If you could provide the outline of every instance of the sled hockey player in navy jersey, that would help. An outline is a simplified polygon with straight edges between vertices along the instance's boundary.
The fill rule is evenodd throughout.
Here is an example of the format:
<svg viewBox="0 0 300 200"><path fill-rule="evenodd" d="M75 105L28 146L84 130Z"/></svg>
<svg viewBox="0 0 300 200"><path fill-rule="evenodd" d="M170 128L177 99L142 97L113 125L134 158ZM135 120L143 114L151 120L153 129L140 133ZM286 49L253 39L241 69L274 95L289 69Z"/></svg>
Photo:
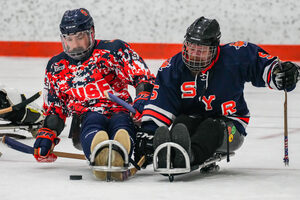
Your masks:
<svg viewBox="0 0 300 200"><path fill-rule="evenodd" d="M246 127L249 121L250 117L243 91L245 82L251 82L254 87L269 87L270 89L291 91L295 88L299 74L299 66L291 62L280 63L278 58L269 54L257 45L240 41L223 45L219 45L221 34L219 24L215 19L208 19L204 17L200 17L188 27L183 44L182 51L166 61L159 69L150 100L145 106L142 115L142 131L137 134L137 146L135 155L137 160L143 155L147 155L147 164L151 164L153 152L159 145L170 142L180 145L187 152L191 166L201 164L218 152L230 153L238 149L243 143L246 132ZM184 154L176 148L172 148L169 162L167 156L167 148L162 148L157 155L157 164L159 169L168 168L167 164L171 163L171 168L182 168L186 166Z"/></svg>
<svg viewBox="0 0 300 200"><path fill-rule="evenodd" d="M39 130L34 146L35 152L34 156L38 162L52 162L56 160L56 156L52 152L54 146L58 144L60 140L58 137L64 128L66 118L70 116L79 116L79 122L81 126L79 132L79 141L86 157L90 161L92 166L101 166L122 167L126 164L124 160L125 154L131 156L135 142L135 132L133 120L128 110L106 98L104 93L109 92L130 104L133 103L130 95L128 91L128 85L133 85L136 89L136 97L133 107L138 111L142 113L143 103L149 96L152 89L155 77L151 73L141 57L126 43L120 40L109 41L107 40L95 40L95 31L93 19L85 8L65 11L60 24L61 40L64 51L58 55L52 57L48 63L45 74L44 107L46 118L45 117L44 127ZM112 140L121 144L121 146L113 146L112 150L105 146L99 147L99 144L108 140ZM94 169L93 172L97 178L105 180L108 174L104 171ZM119 181L121 173L117 172L111 172L111 178ZM119 148L124 146L126 153Z"/></svg>

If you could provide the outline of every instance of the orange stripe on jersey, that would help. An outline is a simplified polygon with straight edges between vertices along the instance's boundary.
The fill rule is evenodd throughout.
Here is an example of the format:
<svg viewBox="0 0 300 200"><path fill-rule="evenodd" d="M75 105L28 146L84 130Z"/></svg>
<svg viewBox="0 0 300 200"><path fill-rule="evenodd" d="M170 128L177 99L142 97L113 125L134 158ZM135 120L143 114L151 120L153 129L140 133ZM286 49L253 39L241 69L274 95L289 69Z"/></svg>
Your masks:
<svg viewBox="0 0 300 200"><path fill-rule="evenodd" d="M143 111L143 116L145 115L149 115L154 117L158 119L167 125L170 126L172 122L171 120L163 115L152 110L147 110L147 109Z"/></svg>

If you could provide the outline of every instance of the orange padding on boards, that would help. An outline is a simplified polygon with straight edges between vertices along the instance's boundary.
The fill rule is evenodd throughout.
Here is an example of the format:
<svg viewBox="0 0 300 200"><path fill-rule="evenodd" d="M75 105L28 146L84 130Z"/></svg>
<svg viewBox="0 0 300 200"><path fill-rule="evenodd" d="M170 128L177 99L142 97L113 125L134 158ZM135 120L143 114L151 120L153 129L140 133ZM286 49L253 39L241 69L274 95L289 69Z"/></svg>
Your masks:
<svg viewBox="0 0 300 200"><path fill-rule="evenodd" d="M33 57L51 57L61 52L62 51L62 47L60 42L47 42L25 41L0 41L0 56L10 56ZM182 44L161 43L130 43L131 47L137 52L145 59L166 59L171 57L177 53L181 51ZM260 46L264 49L270 54L274 56L279 56L281 60L300 61L300 45L272 45L262 44L258 46Z"/></svg>

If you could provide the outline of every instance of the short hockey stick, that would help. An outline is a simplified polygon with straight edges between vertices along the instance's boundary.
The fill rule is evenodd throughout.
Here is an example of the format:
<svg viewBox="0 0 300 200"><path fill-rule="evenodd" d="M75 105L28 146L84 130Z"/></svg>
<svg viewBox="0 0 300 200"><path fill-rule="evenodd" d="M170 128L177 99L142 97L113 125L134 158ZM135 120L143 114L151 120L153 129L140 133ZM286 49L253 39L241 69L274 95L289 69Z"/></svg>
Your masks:
<svg viewBox="0 0 300 200"><path fill-rule="evenodd" d="M287 92L288 91L284 90L285 94L284 109L284 156L283 160L286 167L287 166L289 165L288 148L288 129L287 112ZM283 69L281 63L281 62L278 57L277 60L277 61L280 68Z"/></svg>
<svg viewBox="0 0 300 200"><path fill-rule="evenodd" d="M0 114L3 114L17 110L19 110L23 107L32 102L41 96L42 92L40 92L42 91L38 92L29 98L25 100L18 104L11 106L7 108L2 109L0 110Z"/></svg>
<svg viewBox="0 0 300 200"><path fill-rule="evenodd" d="M287 112L287 92L285 89L285 94L284 111L284 157L283 159L284 163L286 166L289 165L288 147L288 129Z"/></svg>
<svg viewBox="0 0 300 200"><path fill-rule="evenodd" d="M7 144L7 146L18 151L29 154L34 154L34 148L30 146L17 141L7 136L4 136L2 139L2 143ZM54 151L53 153L57 156L60 157L75 159L86 160L85 156L82 154L69 153L63 152Z"/></svg>
<svg viewBox="0 0 300 200"><path fill-rule="evenodd" d="M109 92L107 92L105 91L104 93L107 99L108 99L112 101L117 103L125 108L131 112L131 113L135 114L136 112L136 110L129 104L123 100Z"/></svg>
<svg viewBox="0 0 300 200"><path fill-rule="evenodd" d="M0 133L0 137L5 137L6 136L18 139L26 139L26 136L14 133Z"/></svg>

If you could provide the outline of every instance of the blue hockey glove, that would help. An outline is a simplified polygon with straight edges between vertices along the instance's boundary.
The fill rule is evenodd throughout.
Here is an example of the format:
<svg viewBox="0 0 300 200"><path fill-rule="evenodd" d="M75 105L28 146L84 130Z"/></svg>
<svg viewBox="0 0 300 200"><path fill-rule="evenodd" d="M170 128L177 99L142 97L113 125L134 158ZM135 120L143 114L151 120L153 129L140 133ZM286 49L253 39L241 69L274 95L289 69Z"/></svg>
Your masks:
<svg viewBox="0 0 300 200"><path fill-rule="evenodd" d="M294 89L298 80L299 72L299 66L289 61L282 63L280 67L278 63L274 68L272 77L276 87L280 90L285 90L290 91Z"/></svg>
<svg viewBox="0 0 300 200"><path fill-rule="evenodd" d="M54 154L52 152L56 144L57 145L59 143L60 139L57 137L55 132L50 129L46 128L41 128L40 130L39 128L37 135L36 140L34 144L34 155L35 159L39 162L54 162L57 158L58 157Z"/></svg>

